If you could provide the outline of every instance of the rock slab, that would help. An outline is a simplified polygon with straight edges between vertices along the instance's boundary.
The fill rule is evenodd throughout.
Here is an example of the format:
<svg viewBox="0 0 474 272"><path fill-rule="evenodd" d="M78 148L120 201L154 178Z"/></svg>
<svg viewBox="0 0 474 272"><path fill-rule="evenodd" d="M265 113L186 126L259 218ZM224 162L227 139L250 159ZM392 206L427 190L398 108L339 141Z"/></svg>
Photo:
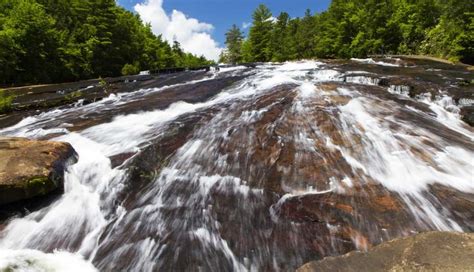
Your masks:
<svg viewBox="0 0 474 272"><path fill-rule="evenodd" d="M77 154L71 145L67 143L59 142L31 140L24 138L0 137L0 205L8 204L14 202L29 199L38 196L46 195L54 191L62 188L65 168L69 165L77 162Z"/></svg>
<svg viewBox="0 0 474 272"><path fill-rule="evenodd" d="M438 271L474 271L474 233L431 232L427 232L409 237L397 239L379 245L366 252L359 252L355 251L338 257L328 257L320 261L316 261L308 263L298 269L297 272L328 271Z"/></svg>

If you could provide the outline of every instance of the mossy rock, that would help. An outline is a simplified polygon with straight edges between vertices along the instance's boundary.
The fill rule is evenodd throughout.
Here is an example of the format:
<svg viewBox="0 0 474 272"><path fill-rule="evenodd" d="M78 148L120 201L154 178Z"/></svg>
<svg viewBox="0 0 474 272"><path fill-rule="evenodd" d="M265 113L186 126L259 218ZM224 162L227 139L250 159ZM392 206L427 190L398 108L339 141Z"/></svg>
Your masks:
<svg viewBox="0 0 474 272"><path fill-rule="evenodd" d="M43 141L35 141L22 138L0 138L0 205L8 204L14 202L29 199L40 196L44 196L54 191L62 189L64 172L68 165L77 161L77 155L71 145L66 143Z"/></svg>
<svg viewBox="0 0 474 272"><path fill-rule="evenodd" d="M39 196L43 196L58 189L58 184L52 180L48 177L36 177L25 179L25 180L14 185L7 185L9 186L0 185L0 204L4 204L11 203L17 201L31 198Z"/></svg>

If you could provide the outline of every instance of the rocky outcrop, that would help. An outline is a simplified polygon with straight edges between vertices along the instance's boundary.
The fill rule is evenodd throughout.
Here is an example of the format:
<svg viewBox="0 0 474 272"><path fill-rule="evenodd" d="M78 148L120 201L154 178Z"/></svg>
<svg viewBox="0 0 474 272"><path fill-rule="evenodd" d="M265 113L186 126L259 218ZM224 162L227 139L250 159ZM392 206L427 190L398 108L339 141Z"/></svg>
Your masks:
<svg viewBox="0 0 474 272"><path fill-rule="evenodd" d="M11 138L0 137L0 205L28 199L38 196L42 196L61 188L63 180L64 171L68 164L74 163L77 159L76 153L71 145L67 143L30 140L23 138Z"/></svg>
<svg viewBox="0 0 474 272"><path fill-rule="evenodd" d="M145 201L143 191L165 188L163 199L167 202L160 232L146 226L154 225L157 220L149 216L142 220L132 213L125 215L124 224L114 230L113 235L97 250L102 257L124 244L123 237L127 237L126 243L133 244L151 237L156 240L174 241L180 250L171 247L163 250L160 258L170 260L174 258L187 260L178 264L173 262L161 262L156 270L191 271L190 265L208 270L218 267L223 271L233 271L233 266L222 253L210 247L204 251L195 248L199 243L197 235L182 235L194 232L194 226L187 222L201 222L204 208L198 200L204 196L206 211L219 225L218 237L227 243L235 256L249 259L248 263L263 271L292 271L306 262L344 254L356 249L369 249L385 241L434 228L428 225L420 225L411 211L412 206L398 193L388 190L381 184L357 168L353 168L346 160L349 154L363 159L364 151L373 148L364 146L364 135L344 127L341 123L339 107L349 104L352 98L339 91L347 85L339 82L316 83L313 96L302 97L298 86L290 84L277 86L249 101L232 101L228 104L183 115L166 125L149 144L137 153L114 156L113 165L121 165L124 161L129 169L127 186L116 200L127 210L139 210L143 204L154 201L155 193L149 193ZM463 193L451 188L433 186L426 197L436 203L442 203L438 210L448 207L446 212L467 232L469 226L474 226L472 195ZM400 111L397 104L389 102L396 97L378 86L358 86L357 91L381 98L377 101L391 110L383 113L396 112L401 120L409 120L419 126L425 125L427 131L436 129L450 143L457 141L470 149L473 144L461 142L463 137L455 137L422 115L416 116ZM433 160L424 147L408 146L414 157L429 163ZM110 263L104 258L98 266L105 270L127 270L129 263ZM429 112L429 108L420 103L413 102L410 106L421 112ZM432 148L442 148L443 142L426 142ZM137 220L141 220L139 232L130 232ZM132 257L123 252L121 259L140 258L137 251ZM179 176L179 183L168 177L168 173ZM187 200L181 205L174 205L176 199ZM193 154L182 161L186 150ZM158 105L162 102L157 99L150 100ZM205 188L205 194L201 195L200 188ZM313 188L314 192L306 194L309 188ZM212 262L205 259L212 254ZM168 98L166 92L160 99ZM411 131L412 135L422 132Z"/></svg>
<svg viewBox="0 0 474 272"><path fill-rule="evenodd" d="M329 257L322 260L308 263L297 270L299 272L326 271L433 271L474 271L474 234L442 232L428 232L405 238L397 239L381 244L366 252L351 252L345 255L337 257Z"/></svg>

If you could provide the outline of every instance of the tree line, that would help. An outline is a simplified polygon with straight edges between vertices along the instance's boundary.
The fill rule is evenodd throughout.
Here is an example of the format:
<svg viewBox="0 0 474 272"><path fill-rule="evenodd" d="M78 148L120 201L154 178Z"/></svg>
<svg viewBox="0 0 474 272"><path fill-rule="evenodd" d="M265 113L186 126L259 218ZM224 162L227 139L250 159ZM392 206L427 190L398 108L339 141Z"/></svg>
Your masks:
<svg viewBox="0 0 474 272"><path fill-rule="evenodd" d="M221 54L220 61L228 63L282 61L310 58L339 58L362 57L381 54L411 54L426 55L448 59L457 62L474 63L474 5L472 0L333 0L326 11L313 15L308 9L302 18L291 18L287 12L281 12L276 19L265 5L260 5L252 14L253 22L246 37L236 24L226 33L226 50Z"/></svg>
<svg viewBox="0 0 474 272"><path fill-rule="evenodd" d="M151 70L172 67L191 67L210 64L203 56L198 57L183 51L177 41L171 46L159 36L153 35L150 24L144 24L138 15L128 11L117 5L115 0L0 0L0 84L48 83L70 81L89 78L114 76L137 73L141 70Z"/></svg>

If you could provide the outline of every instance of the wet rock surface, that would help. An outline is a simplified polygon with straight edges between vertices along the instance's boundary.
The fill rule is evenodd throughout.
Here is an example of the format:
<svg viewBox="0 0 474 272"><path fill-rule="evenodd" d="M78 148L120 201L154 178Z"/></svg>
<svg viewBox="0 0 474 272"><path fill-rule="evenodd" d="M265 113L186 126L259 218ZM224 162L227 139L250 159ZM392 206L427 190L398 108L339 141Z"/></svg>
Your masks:
<svg viewBox="0 0 474 272"><path fill-rule="evenodd" d="M454 272L459 271L474 271L474 234L449 233L445 232L429 232L415 235L407 238L397 239L387 242L373 248L367 252L352 252L342 256L336 257L330 257L323 260L306 264L297 270L298 272L327 271L368 271L450 271Z"/></svg>
<svg viewBox="0 0 474 272"><path fill-rule="evenodd" d="M359 61L309 62L268 65L210 73L165 87L140 89L116 94L94 103L60 108L27 118L15 126L0 130L0 134L69 141L80 154L78 163L72 167L65 196L43 209L7 223L0 232L0 248L32 248L48 252L58 249L81 253L101 270L180 271L192 270L219 271L241 270L292 271L307 262L358 250L370 249L386 241L424 231L439 230L471 232L473 224L474 186L472 182L474 154L474 130L460 119L462 105L453 98L456 90L464 97L470 95L470 87L453 86L448 81L457 77L469 78L462 68L448 66L377 60L366 64ZM18 236L22 226L32 221L39 222L38 227ZM424 75L430 69L439 69L449 80ZM45 240L37 237L57 229ZM65 232L56 219L70 227ZM64 206L73 211L64 215Z"/></svg>
<svg viewBox="0 0 474 272"><path fill-rule="evenodd" d="M8 89L9 93L14 94L15 96L14 104L17 111L25 111L31 109L49 108L74 103L82 99L84 104L90 103L108 96L113 93L120 92L130 92L137 89L158 88L168 85L173 85L182 82L202 79L206 73L205 71L194 71L192 72L182 72L164 75L145 75L125 76L117 78L110 78L90 80L68 83L50 85L27 87L29 86Z"/></svg>
<svg viewBox="0 0 474 272"><path fill-rule="evenodd" d="M203 80L208 74L204 71L191 71L169 74L145 75L127 76L116 78L108 78L100 80L89 80L70 83L40 86L11 88L7 90L8 94L14 95L14 112L0 116L0 127L10 126L18 122L24 117L41 113L55 107L62 108L73 105L85 105L112 96L117 93L127 93L142 89L161 88L195 80Z"/></svg>
<svg viewBox="0 0 474 272"><path fill-rule="evenodd" d="M7 204L40 196L44 196L54 191L62 189L63 178L66 167L77 160L77 155L71 145L67 143L39 141L30 140L23 138L18 138L0 137L0 205Z"/></svg>
<svg viewBox="0 0 474 272"><path fill-rule="evenodd" d="M154 193L139 202L141 191L153 191L160 195L163 207L141 219L133 212L123 218L123 226L114 221L110 223L110 230L116 238L109 239L98 249L99 259L108 260L106 253L122 245L124 235L128 244L135 244L151 237L160 244L172 243L177 247L163 248L158 255L150 258L175 258L186 260L180 263L158 262L153 268L163 270L185 270L195 266L211 269L215 267L231 270L235 265L219 250L201 247L202 239L197 233L187 236L182 233L192 233L201 226L203 217L216 222L215 231L234 254L265 270L279 269L292 270L301 262L336 255L356 249L368 249L385 240L410 234L414 230L420 231L432 229L433 225L422 223L410 210L410 201L417 202L417 197L391 192L362 171L354 171L343 152L358 154L364 151L363 134L341 130L339 107L347 105L352 98L340 93L340 88L349 88L346 84L334 82L314 85L314 96L302 98L297 85L281 85L257 96L252 103L238 102L205 112L183 116L163 129L163 136L130 160L130 179L137 193L124 190L124 204L130 211L141 211L144 203L153 203ZM369 94L379 103L385 103L398 110L382 113L388 116L400 114L397 118L424 125L427 131L473 149L473 144L462 135L453 136L456 132L439 130L429 115L409 116L395 105L407 103L376 87L357 87L359 92ZM474 222L470 212L472 194L463 194L453 189L437 187L429 196L433 202L448 208L445 215L456 218L464 230L469 231ZM114 267L127 270L129 263L120 261L113 263L105 261L97 264L107 269ZM413 154L427 161L432 160L431 156L413 145ZM137 259L137 254L125 251L116 260ZM130 236L129 229L133 226L141 230ZM329 95L323 99L317 92L319 88ZM413 106L432 114L428 108L415 104ZM207 230L202 234L213 238L214 232ZM442 143L434 144L434 148L442 149ZM149 228L157 221L162 222L155 228ZM187 152L196 152L192 157L186 157ZM220 256L211 261L205 256ZM299 195L309 189L316 192ZM183 201L178 207L173 203L177 200ZM397 126L396 122L388 122L388 126ZM267 259L277 253L278 259Z"/></svg>
<svg viewBox="0 0 474 272"><path fill-rule="evenodd" d="M424 99L439 100L445 96L451 97L454 104L458 105L461 110L460 114L465 122L472 126L474 117L474 73L469 68L469 66L464 66L438 62L429 60L420 60L405 58L395 58L391 59L376 59L372 62L366 62L354 61L350 62L342 61L335 61L337 67L343 71L353 71L345 76L345 80L351 82L368 83L372 85L377 85L389 88L390 92L399 94L423 100ZM388 62L388 66L383 64Z"/></svg>

